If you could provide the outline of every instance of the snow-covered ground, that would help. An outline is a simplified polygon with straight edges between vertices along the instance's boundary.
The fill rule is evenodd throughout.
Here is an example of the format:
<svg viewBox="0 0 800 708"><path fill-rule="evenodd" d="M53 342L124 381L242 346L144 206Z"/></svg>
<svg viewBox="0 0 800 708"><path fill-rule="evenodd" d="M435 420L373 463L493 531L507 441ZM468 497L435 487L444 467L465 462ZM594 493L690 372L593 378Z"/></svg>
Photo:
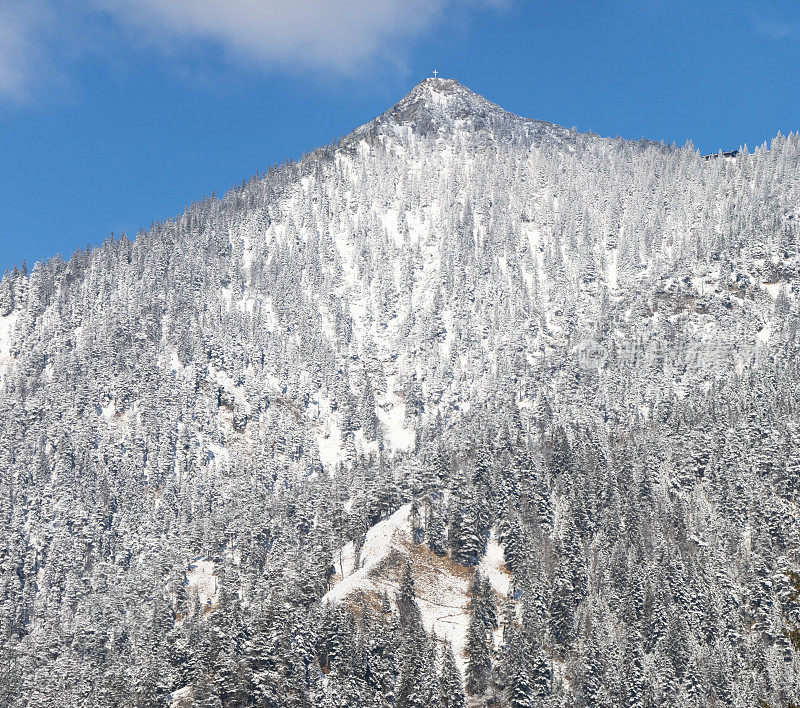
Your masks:
<svg viewBox="0 0 800 708"><path fill-rule="evenodd" d="M340 462L344 459L341 430L333 421L328 420L324 432L317 434L317 440L320 460L325 467L330 471Z"/></svg>
<svg viewBox="0 0 800 708"><path fill-rule="evenodd" d="M186 686L173 692L169 697L170 704L171 708L183 708L193 705L193 700L191 686Z"/></svg>
<svg viewBox="0 0 800 708"><path fill-rule="evenodd" d="M393 390L380 403L376 408L376 416L383 429L385 449L390 453L410 451L414 446L415 434L412 429L405 427L405 403ZM339 426L330 414L330 402L320 401L320 411L328 413L327 420L316 436L320 461L329 472L346 459L345 448L345 439ZM354 437L354 446L360 454L378 453L378 441L368 441L360 430ZM390 376L386 378L394 385L394 377Z"/></svg>
<svg viewBox="0 0 800 708"><path fill-rule="evenodd" d="M414 544L411 536L410 504L406 504L387 518L369 529L359 557L355 557L353 543L345 545L335 559L338 581L322 600L329 602L340 602L364 600L377 602L385 591L393 601L399 586L399 582L407 562L411 561L418 603L426 629L434 631L438 637L452 642L456 657L463 671L466 662L464 652L469 617L467 613L468 591L474 571L455 562L447 556L440 557L424 546ZM498 610L502 605L509 590L511 577L504 565L503 551L493 532L479 566L481 572L488 577L497 595Z"/></svg>
<svg viewBox="0 0 800 708"><path fill-rule="evenodd" d="M0 318L0 380L1 382L5 372L6 365L10 357L10 352L13 328L19 313L14 312L9 315Z"/></svg>
<svg viewBox="0 0 800 708"><path fill-rule="evenodd" d="M213 561L202 559L198 559L193 561L187 574L188 588L197 592L198 598L201 606L212 605L216 603L218 596L218 586L217 577L214 573L214 565Z"/></svg>
<svg viewBox="0 0 800 708"><path fill-rule="evenodd" d="M406 451L412 449L414 442L415 434L412 429L404 427L405 415L405 404L395 396L394 398L393 405L384 409L379 407L376 411L378 419L385 427L385 437L388 447L392 451Z"/></svg>

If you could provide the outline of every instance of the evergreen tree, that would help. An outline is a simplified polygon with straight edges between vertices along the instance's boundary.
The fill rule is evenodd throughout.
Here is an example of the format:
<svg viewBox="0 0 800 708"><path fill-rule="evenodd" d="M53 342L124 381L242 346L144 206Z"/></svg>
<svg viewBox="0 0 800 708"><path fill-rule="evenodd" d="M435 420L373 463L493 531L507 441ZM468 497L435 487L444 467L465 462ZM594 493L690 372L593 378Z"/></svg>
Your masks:
<svg viewBox="0 0 800 708"><path fill-rule="evenodd" d="M463 690L463 683L461 673L456 663L455 657L450 643L446 642L442 651L441 666L439 677L439 682L442 689L442 708L464 708L465 704L465 698Z"/></svg>
<svg viewBox="0 0 800 708"><path fill-rule="evenodd" d="M476 571L472 584L469 610L470 618L468 627L465 652L468 658L466 673L466 690L471 695L484 695L488 689L491 672L491 656L493 648L492 633L493 616L490 611L491 605L491 600L485 593L486 587L480 574Z"/></svg>

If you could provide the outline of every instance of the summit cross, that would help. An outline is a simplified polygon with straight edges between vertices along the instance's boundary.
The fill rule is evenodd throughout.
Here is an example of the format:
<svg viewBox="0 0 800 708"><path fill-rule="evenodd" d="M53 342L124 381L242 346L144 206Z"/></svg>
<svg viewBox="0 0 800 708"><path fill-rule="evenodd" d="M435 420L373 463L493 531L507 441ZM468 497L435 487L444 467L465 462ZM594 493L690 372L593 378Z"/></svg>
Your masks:
<svg viewBox="0 0 800 708"><path fill-rule="evenodd" d="M436 77L437 79L438 74L437 70L434 69L433 74L435 79Z"/></svg>

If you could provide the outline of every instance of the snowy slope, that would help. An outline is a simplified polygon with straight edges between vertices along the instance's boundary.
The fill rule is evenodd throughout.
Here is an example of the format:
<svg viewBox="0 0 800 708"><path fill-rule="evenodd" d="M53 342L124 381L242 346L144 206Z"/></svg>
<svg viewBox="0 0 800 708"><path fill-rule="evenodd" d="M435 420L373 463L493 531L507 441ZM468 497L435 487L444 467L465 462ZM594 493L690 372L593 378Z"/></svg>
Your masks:
<svg viewBox="0 0 800 708"><path fill-rule="evenodd" d="M418 603L426 630L434 631L439 638L450 641L463 672L466 660L464 650L469 619L467 608L469 587L474 571L455 562L448 556L439 557L423 545L415 545L412 540L410 518L410 504L405 504L391 515L368 530L360 555L356 560L352 542L345 545L335 559L336 583L324 597L322 602L355 602L363 599L376 601L385 591L393 601L407 562L411 562ZM503 551L493 533L487 545L487 550L479 565L481 573L488 577L496 594L498 608L507 598L511 577L504 565Z"/></svg>
<svg viewBox="0 0 800 708"><path fill-rule="evenodd" d="M200 558L195 560L191 565L187 575L188 591L197 593L198 599L201 606L212 605L216 603L218 596L218 582L217 577L214 572L214 562Z"/></svg>
<svg viewBox="0 0 800 708"><path fill-rule="evenodd" d="M799 468L798 384L800 140L795 136L731 161L701 161L695 151L593 136L513 115L451 80L425 80L391 109L339 142L242 184L221 199L208 199L132 240L114 239L67 262L56 261L1 282L16 314L0 319L0 500L14 546L3 618L23 638L69 638L82 626L101 626L108 636L137 636L136 619L165 584L164 570L183 577L203 605L194 629L211 625L222 548L242 549L234 569L245 614L260 606L269 587L270 602L316 604L332 559L308 549L331 549L377 517L357 558L352 544L335 553L338 576L325 601L349 604L395 594L405 562L411 562L425 625L454 642L461 666L471 571L412 542L406 501L424 469L439 496L485 484L475 465L486 460L510 514L533 569L514 584L522 598L550 603L565 567L589 576L579 621L595 628L607 658L624 656L626 637L644 636L620 598L639 591L627 576L663 580L660 593L654 616L677 620L671 599L690 595L725 621L723 652L691 618L693 657L754 657L718 667L720 677L737 670L736 686L756 685L745 672L768 666L774 686L795 685L778 654L781 623L767 574L796 556L795 473ZM494 535L480 564L502 603L511 583ZM559 705L575 705L580 677L573 674L557 690ZM568 654L570 671L586 666L597 645L586 643ZM670 667L669 654L643 646L646 666ZM87 675L110 668L85 662L97 653L71 650ZM597 353L595 366L579 359L586 351ZM50 663L42 673L58 677L61 666ZM146 646L138 641L132 651L141 662Z"/></svg>
<svg viewBox="0 0 800 708"><path fill-rule="evenodd" d="M12 334L15 323L19 313L14 312L4 317L0 317L0 381L2 381L6 367L11 359L10 355L10 351L12 339Z"/></svg>

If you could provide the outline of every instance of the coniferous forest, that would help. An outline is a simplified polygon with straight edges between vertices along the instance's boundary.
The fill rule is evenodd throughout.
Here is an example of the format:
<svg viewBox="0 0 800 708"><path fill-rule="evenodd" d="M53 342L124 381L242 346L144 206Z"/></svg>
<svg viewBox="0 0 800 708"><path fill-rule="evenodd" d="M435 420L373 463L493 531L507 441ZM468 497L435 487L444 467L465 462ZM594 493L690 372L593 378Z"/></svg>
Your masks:
<svg viewBox="0 0 800 708"><path fill-rule="evenodd" d="M800 490L800 136L793 134L731 156L702 156L693 147L603 138L512 115L451 80L427 79L385 114L332 144L245 181L224 196L204 199L134 237L111 236L100 246L7 272L0 282L0 707L121 706L447 708L784 706L800 699L797 574L800 564L797 495Z"/></svg>

